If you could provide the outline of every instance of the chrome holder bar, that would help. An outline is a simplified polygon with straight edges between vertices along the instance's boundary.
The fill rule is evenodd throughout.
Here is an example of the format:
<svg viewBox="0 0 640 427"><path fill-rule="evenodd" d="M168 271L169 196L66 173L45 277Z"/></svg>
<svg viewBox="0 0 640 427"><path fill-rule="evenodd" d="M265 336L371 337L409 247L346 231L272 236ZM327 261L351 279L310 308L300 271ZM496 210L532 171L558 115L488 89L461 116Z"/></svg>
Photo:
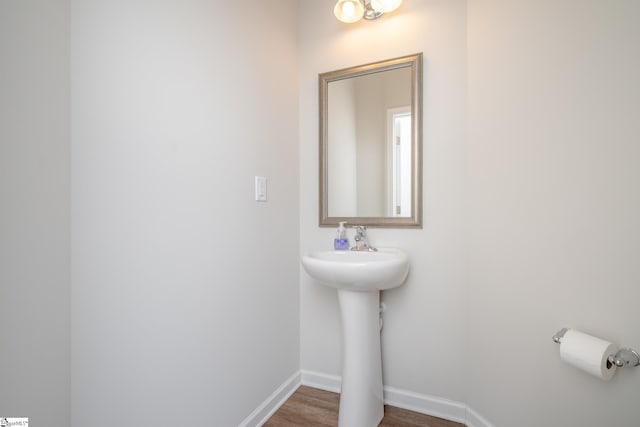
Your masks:
<svg viewBox="0 0 640 427"><path fill-rule="evenodd" d="M553 336L553 341L558 344L560 344L563 337L568 330L567 328L562 328L560 331Z"/></svg>
<svg viewBox="0 0 640 427"><path fill-rule="evenodd" d="M635 367L640 366L640 354L635 350L627 348L621 348L615 355L611 355L608 357L608 361L618 367Z"/></svg>

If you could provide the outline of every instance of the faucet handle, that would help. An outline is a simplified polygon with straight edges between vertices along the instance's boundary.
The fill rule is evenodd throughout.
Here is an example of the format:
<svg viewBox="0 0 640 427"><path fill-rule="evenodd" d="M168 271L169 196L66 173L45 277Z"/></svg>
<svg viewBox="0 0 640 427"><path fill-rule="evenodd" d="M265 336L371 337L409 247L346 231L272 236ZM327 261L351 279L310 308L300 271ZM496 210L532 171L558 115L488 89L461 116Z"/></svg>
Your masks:
<svg viewBox="0 0 640 427"><path fill-rule="evenodd" d="M366 227L364 226L356 226L358 225L352 227L356 230L356 233L362 236L365 236L366 234Z"/></svg>
<svg viewBox="0 0 640 427"><path fill-rule="evenodd" d="M350 249L352 250L359 251L366 251L373 252L377 251L377 248L371 247L369 244L368 239L366 233L366 226L352 226L356 230L356 234L354 238L356 245Z"/></svg>

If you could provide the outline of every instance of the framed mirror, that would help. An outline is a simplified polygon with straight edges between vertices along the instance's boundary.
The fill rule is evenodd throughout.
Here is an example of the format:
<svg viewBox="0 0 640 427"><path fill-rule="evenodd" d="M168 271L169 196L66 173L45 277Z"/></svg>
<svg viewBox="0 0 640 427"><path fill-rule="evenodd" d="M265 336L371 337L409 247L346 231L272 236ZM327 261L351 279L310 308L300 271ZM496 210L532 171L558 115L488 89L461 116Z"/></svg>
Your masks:
<svg viewBox="0 0 640 427"><path fill-rule="evenodd" d="M342 220L349 224L376 227L422 227L422 53L319 74L320 159L319 226L336 226Z"/></svg>

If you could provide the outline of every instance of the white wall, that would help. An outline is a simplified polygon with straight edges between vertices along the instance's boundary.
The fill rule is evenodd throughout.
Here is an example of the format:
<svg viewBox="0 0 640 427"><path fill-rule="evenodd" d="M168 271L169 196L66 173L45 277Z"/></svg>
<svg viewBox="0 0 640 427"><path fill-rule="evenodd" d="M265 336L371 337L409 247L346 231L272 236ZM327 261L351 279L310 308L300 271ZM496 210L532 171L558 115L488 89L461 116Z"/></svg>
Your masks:
<svg viewBox="0 0 640 427"><path fill-rule="evenodd" d="M5 0L0 3L0 415L4 417L28 417L34 425L65 427L69 425L69 355L70 351L69 312L69 67L69 6L66 0Z"/></svg>
<svg viewBox="0 0 640 427"><path fill-rule="evenodd" d="M112 426L114 418L130 425L237 425L299 368L298 165L296 2L292 0L254 2L203 2L195 0L101 1L71 1L72 270L72 426ZM254 202L254 174L268 177L268 203Z"/></svg>
<svg viewBox="0 0 640 427"><path fill-rule="evenodd" d="M466 77L466 2L449 0L405 1L401 10L376 21L349 25L338 22L332 14L334 0L300 2L300 162L302 173L300 177L301 252L323 248L331 248L334 229L318 227L317 183L318 175L318 116L317 77L318 73L419 52L425 54L424 95L424 193L425 227L420 230L370 229L371 244L379 246L398 246L407 250L413 261L408 282L401 288L384 292L382 298L388 305L382 339L385 384L405 389L464 401L464 376L466 319L464 264L464 141ZM340 328L336 291L314 282L301 270L301 369L336 375L340 375Z"/></svg>
<svg viewBox="0 0 640 427"><path fill-rule="evenodd" d="M552 335L563 327L574 327L624 345L640 348L639 312L640 290L640 228L637 223L640 216L640 143L640 98L639 1L525 1L478 0L469 2L469 126L468 159L470 204L469 335L469 404L498 426L612 426L629 427L638 425L640 414L637 398L640 369L618 372L610 383L599 381L561 362Z"/></svg>

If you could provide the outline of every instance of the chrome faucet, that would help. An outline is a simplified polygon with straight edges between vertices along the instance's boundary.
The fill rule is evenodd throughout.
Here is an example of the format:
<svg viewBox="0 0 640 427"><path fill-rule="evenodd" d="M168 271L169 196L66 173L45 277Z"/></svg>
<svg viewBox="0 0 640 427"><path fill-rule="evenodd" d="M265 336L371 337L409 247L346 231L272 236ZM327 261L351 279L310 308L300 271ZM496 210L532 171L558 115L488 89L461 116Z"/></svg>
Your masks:
<svg viewBox="0 0 640 427"><path fill-rule="evenodd" d="M366 227L362 226L354 226L356 233L354 239L356 243L355 246L351 247L350 250L355 251L377 251L377 248L371 247L369 244L366 232Z"/></svg>

